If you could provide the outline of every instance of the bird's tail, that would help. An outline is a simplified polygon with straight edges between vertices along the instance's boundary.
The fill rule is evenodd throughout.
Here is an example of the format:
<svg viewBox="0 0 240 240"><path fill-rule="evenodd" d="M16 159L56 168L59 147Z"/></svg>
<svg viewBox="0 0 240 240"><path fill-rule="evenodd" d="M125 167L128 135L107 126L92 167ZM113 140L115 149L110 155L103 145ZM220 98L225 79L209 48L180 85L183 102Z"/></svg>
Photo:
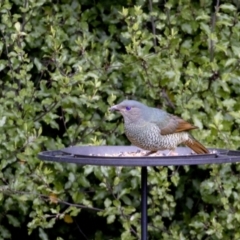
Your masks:
<svg viewBox="0 0 240 240"><path fill-rule="evenodd" d="M206 148L198 141L192 136L189 133L189 138L185 143L188 147L192 149L195 153L200 154L208 154L210 153L208 149Z"/></svg>

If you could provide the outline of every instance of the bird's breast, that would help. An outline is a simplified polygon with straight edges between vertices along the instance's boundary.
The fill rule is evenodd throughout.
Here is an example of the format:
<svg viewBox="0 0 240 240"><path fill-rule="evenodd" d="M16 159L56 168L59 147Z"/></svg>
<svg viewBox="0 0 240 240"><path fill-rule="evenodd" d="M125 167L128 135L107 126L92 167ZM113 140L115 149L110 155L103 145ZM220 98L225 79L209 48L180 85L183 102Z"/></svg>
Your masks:
<svg viewBox="0 0 240 240"><path fill-rule="evenodd" d="M145 123L131 124L125 124L125 133L127 137L130 141L133 144L139 147L147 150L155 146L159 146L159 145L161 141L161 137L159 128L154 124L143 122Z"/></svg>
<svg viewBox="0 0 240 240"><path fill-rule="evenodd" d="M173 149L177 147L177 145L188 140L189 136L187 132L182 132L165 135L160 135L160 130L158 126L152 123L142 122L143 123L133 124L125 124L125 134L132 144L146 150L153 151L168 149Z"/></svg>

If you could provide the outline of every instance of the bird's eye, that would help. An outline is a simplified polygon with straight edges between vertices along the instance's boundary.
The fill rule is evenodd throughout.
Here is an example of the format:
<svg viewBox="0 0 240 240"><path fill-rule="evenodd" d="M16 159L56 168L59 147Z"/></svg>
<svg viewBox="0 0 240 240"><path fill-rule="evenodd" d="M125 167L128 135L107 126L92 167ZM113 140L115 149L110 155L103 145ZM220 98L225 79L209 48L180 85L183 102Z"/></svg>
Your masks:
<svg viewBox="0 0 240 240"><path fill-rule="evenodd" d="M127 106L126 109L127 111L131 110L131 107Z"/></svg>

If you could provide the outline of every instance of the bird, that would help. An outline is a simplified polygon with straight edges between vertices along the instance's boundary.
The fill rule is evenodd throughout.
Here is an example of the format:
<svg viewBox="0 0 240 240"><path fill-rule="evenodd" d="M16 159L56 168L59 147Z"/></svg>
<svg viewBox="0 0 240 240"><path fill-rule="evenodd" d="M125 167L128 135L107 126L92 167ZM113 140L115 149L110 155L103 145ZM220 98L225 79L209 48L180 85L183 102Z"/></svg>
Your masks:
<svg viewBox="0 0 240 240"><path fill-rule="evenodd" d="M136 146L142 149L150 151L145 155L150 155L160 150L170 150L172 153L179 144L184 144L194 151L197 154L208 154L209 150L205 147L191 135L189 131L197 128L197 127L177 116L169 113L161 109L150 107L140 102L133 100L125 100L120 103L109 108L110 111L114 111L118 112L123 116L124 120L124 126L125 134L131 143Z"/></svg>

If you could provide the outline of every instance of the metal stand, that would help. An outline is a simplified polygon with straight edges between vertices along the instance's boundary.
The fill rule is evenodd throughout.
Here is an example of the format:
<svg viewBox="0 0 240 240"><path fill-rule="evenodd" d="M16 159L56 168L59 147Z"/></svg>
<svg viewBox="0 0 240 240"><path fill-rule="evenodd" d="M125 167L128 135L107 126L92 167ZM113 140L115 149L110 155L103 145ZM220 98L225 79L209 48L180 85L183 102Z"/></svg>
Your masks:
<svg viewBox="0 0 240 240"><path fill-rule="evenodd" d="M148 225L147 218L147 167L142 167L141 170L141 240L147 240L147 223Z"/></svg>
<svg viewBox="0 0 240 240"><path fill-rule="evenodd" d="M151 157L147 156L143 157L142 156L136 157L116 157L112 154L118 153L120 154L123 152L135 152L140 149L133 146L73 146L65 149L53 151L47 151L39 153L38 156L41 160L50 161L70 163L76 163L80 165L112 166L141 166L141 236L141 240L147 240L148 237L147 228L147 166L174 166L187 165L231 163L240 162L240 151L220 149L212 149L215 153L195 155L191 155L191 149L187 148L179 147L175 149L179 155L173 156L169 156ZM107 152L109 156L105 156Z"/></svg>

